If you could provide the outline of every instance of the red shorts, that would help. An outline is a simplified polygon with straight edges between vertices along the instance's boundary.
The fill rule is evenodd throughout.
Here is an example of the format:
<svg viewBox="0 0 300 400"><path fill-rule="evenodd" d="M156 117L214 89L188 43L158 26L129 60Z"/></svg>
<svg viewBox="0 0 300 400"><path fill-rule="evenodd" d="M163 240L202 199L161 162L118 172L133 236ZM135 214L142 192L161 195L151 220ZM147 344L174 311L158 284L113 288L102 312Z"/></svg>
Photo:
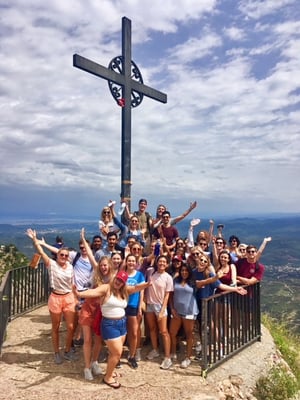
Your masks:
<svg viewBox="0 0 300 400"><path fill-rule="evenodd" d="M55 314L58 314L66 312L75 312L75 307L76 303L75 298L73 292L64 295L60 295L53 293L51 293L49 298L48 301L48 305L49 311Z"/></svg>
<svg viewBox="0 0 300 400"><path fill-rule="evenodd" d="M95 316L100 307L98 298L88 298L90 299L85 299L84 303L82 305L79 315L79 324L84 326L85 325L92 327L94 322Z"/></svg>

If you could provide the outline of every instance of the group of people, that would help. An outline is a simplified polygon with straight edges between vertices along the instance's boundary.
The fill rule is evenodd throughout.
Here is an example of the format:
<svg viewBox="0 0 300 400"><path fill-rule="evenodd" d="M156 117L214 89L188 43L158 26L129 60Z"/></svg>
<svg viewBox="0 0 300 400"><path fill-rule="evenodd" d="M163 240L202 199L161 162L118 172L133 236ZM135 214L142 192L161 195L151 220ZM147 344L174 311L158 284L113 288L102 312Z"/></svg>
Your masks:
<svg viewBox="0 0 300 400"><path fill-rule="evenodd" d="M160 368L169 369L175 360L178 332L182 328L186 341L186 354L180 365L184 369L190 365L193 354L195 324L197 324L201 338L201 300L220 291L236 292L242 295L246 294L245 285L251 285L263 279L264 267L258 261L266 245L272 238L265 238L259 249L252 245L242 244L237 236L231 236L227 244L220 227L214 236L214 223L211 219L209 231L200 231L194 241L194 229L201 222L198 218L191 220L186 239L181 237L175 225L185 218L197 206L196 202L191 203L189 208L177 217L172 217L165 205L158 205L154 219L147 211L147 199L140 199L138 211L131 212L126 203L119 213L115 211L115 202L111 202L102 209L99 230L90 243L85 236L85 229L80 231L79 251L65 247L61 237L60 244L50 245L30 227L27 232L48 270L51 290L48 303L52 324L52 339L55 363L60 364L63 360L76 361L77 355L72 349L73 344L82 343L84 360L84 378L92 381L95 375L105 374L102 382L115 389L120 387L116 370L121 358L126 339L128 348L128 364L136 370L141 359L141 327L144 320L145 335L150 337L152 348L146 357L149 361L160 357L160 337L164 355ZM59 349L59 328L63 316L67 331L63 355ZM98 360L104 342L108 350L107 367L104 374Z"/></svg>

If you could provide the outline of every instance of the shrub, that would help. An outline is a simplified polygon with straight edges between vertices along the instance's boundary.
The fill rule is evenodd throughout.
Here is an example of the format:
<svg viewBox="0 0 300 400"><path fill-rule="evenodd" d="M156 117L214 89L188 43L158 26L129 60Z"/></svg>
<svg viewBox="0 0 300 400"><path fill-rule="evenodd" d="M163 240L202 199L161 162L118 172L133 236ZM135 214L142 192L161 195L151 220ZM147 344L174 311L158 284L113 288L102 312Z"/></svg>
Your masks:
<svg viewBox="0 0 300 400"><path fill-rule="evenodd" d="M266 376L261 377L257 382L254 394L258 400L287 400L297 393L300 387L300 361L299 357L300 351L300 340L298 336L289 332L285 325L276 321L269 316L264 314L262 318L263 323L270 332L278 349L280 352L284 361L275 364L271 369Z"/></svg>

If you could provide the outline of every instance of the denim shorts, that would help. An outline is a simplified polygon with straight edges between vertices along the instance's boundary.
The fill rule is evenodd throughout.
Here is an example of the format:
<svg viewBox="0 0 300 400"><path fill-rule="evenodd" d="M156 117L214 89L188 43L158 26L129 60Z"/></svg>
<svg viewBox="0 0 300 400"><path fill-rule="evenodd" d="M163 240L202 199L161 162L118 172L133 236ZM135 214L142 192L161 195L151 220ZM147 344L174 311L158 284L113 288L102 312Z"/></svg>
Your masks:
<svg viewBox="0 0 300 400"><path fill-rule="evenodd" d="M123 318L114 320L115 319L107 319L109 318L102 317L101 326L101 332L103 340L107 340L114 339L124 336L127 334L127 330L126 325L127 327L126 317L124 316Z"/></svg>
<svg viewBox="0 0 300 400"><path fill-rule="evenodd" d="M163 305L157 304L147 304L146 311L146 313L150 312L154 312L156 316L158 316L161 310L162 306ZM167 308L166 307L164 314L164 316L167 316L168 314Z"/></svg>

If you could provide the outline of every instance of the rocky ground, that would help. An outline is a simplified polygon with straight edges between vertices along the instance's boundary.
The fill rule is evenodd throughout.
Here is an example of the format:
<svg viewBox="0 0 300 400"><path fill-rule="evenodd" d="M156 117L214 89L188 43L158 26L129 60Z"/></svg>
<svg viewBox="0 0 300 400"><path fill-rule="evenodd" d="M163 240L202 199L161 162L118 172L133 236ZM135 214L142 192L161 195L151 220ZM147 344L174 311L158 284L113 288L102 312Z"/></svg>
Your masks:
<svg viewBox="0 0 300 400"><path fill-rule="evenodd" d="M140 361L138 370L132 370L126 363L126 358L122 359L122 368L118 371L123 375L120 379L122 386L119 390L112 389L102 383L102 376L89 383L83 379L83 366L82 349L78 348L79 361L75 362L66 361L60 365L54 365L50 333L50 320L47 307L41 307L30 313L16 319L8 324L7 337L2 349L0 365L0 380L1 384L0 399L54 400L65 400L69 398L73 400L98 399L105 400L126 399L153 400L151 399L214 400L226 399L227 392L231 394L230 399L251 399L251 389L255 387L256 379L267 370L276 354L276 349L271 336L267 330L263 329L262 341L255 343L208 374L205 380L201 375L201 369L195 360L187 370L181 369L179 363L174 365L170 370L164 371L159 368L160 361ZM142 353L144 357L150 348L145 348ZM106 364L100 364L104 369ZM64 326L61 333L64 334Z"/></svg>

